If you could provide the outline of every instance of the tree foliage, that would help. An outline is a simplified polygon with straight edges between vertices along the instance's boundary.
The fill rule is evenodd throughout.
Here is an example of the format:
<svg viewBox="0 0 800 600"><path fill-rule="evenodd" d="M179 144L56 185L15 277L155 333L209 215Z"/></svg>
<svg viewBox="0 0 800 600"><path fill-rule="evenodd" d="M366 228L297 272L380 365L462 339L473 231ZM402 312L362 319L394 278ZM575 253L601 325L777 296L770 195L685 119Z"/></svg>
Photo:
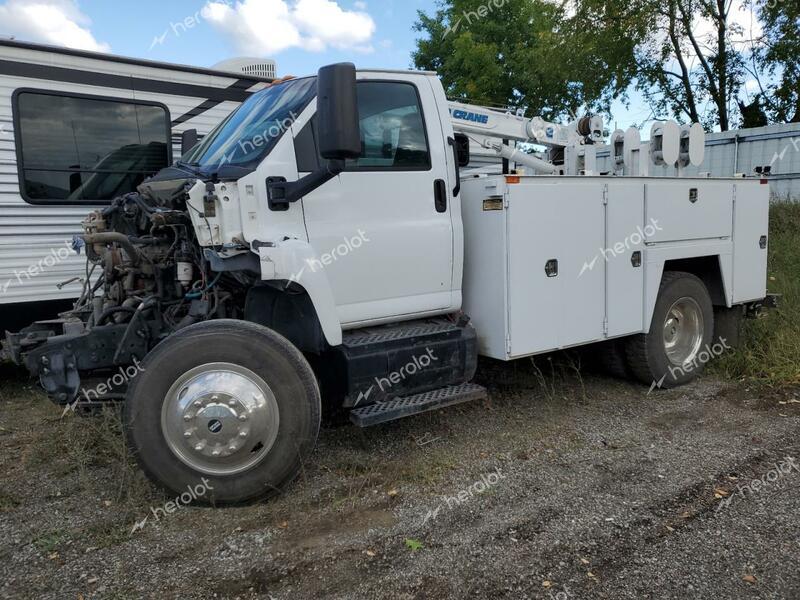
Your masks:
<svg viewBox="0 0 800 600"><path fill-rule="evenodd" d="M765 85L757 69L755 73L764 92L766 108L773 120L780 122L800 122L800 3L796 0L758 0L756 4L758 13L764 32L762 39L756 48L754 60L755 64L763 70L767 80Z"/></svg>
<svg viewBox="0 0 800 600"><path fill-rule="evenodd" d="M412 57L417 68L439 71L449 96L474 103L515 108L523 107L547 118L557 118L586 108L597 110L607 109L612 99L625 94L635 73L634 42L615 30L614 17L603 10L580 16L570 13L567 5L544 0L454 0L441 3L433 16L420 12L415 29L424 35ZM583 18L596 19L605 30L608 37L604 40L590 32Z"/></svg>
<svg viewBox="0 0 800 600"><path fill-rule="evenodd" d="M442 0L432 16L421 12L415 29L423 35L413 55L415 67L439 71L448 95L476 103L525 108L550 119L585 110L607 111L613 99L627 100L628 89L638 89L653 109L653 117L702 122L708 128L726 130L737 125L760 123L769 115L775 121L800 121L800 0L515 0ZM765 33L754 41L739 23L741 1L752 5ZM743 88L749 76L763 81L761 94L749 98Z"/></svg>
<svg viewBox="0 0 800 600"><path fill-rule="evenodd" d="M702 122L708 129L717 126L725 132L732 126L732 117L738 109L737 97L745 79L744 56L739 41L744 33L732 17L733 0L654 0L645 12L650 24L650 34L646 42L637 48L639 68L637 84L659 117L673 116L683 120Z"/></svg>

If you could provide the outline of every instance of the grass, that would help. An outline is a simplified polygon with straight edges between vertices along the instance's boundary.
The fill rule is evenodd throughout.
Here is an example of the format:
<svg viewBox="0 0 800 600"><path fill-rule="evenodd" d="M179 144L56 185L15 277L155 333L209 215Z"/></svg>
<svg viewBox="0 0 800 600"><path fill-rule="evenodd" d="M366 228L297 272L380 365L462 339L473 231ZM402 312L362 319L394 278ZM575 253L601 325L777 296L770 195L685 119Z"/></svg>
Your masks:
<svg viewBox="0 0 800 600"><path fill-rule="evenodd" d="M757 381L772 386L784 386L800 383L800 203L774 202L770 211L770 244L768 268L768 290L781 295L781 305L779 310L768 312L762 319L745 321L740 347L714 363L713 371L730 379Z"/></svg>
<svg viewBox="0 0 800 600"><path fill-rule="evenodd" d="M118 409L109 406L93 417L86 417L72 413L60 418L61 408L45 405L41 410L48 409L49 418L44 419L32 434L37 439L26 456L26 463L32 466L47 465L55 472L63 476L76 472L78 482L85 488L93 488L93 474L97 468L111 469L115 488L107 491L107 497L117 502L139 504L149 491L148 487L128 450Z"/></svg>

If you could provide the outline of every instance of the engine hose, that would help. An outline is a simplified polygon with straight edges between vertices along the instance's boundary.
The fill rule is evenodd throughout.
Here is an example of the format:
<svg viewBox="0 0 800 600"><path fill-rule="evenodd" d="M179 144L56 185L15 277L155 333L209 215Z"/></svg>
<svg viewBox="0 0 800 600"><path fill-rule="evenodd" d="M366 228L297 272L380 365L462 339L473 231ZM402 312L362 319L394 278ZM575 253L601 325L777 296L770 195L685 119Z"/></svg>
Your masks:
<svg viewBox="0 0 800 600"><path fill-rule="evenodd" d="M134 314L137 310L130 307L117 306L115 307L111 307L104 310L103 311L96 320L95 326L101 326L105 320L111 316L120 312L124 312Z"/></svg>
<svg viewBox="0 0 800 600"><path fill-rule="evenodd" d="M213 288L221 277L222 273L218 273L214 280L207 285L204 289L198 291L187 293L185 297L188 300L201 298L203 294L207 292Z"/></svg>
<svg viewBox="0 0 800 600"><path fill-rule="evenodd" d="M87 245L113 243L118 244L124 248L134 266L138 266L141 260L141 255L139 251L125 234L115 232L104 232L102 233L88 234L81 236Z"/></svg>

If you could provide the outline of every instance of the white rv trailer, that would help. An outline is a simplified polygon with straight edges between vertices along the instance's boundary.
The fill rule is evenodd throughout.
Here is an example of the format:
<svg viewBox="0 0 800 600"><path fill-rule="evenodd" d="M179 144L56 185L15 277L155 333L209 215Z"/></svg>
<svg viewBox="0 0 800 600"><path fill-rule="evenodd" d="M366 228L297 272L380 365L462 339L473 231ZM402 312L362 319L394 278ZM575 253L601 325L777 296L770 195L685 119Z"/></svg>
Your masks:
<svg viewBox="0 0 800 600"><path fill-rule="evenodd" d="M251 95L272 81L239 61L215 70L122 57L10 40L0 40L0 307L0 330L12 324L14 314L50 313L57 306L79 296L86 259L68 248L88 211L132 190L147 176L152 175L179 157L181 134L195 128L201 138Z"/></svg>

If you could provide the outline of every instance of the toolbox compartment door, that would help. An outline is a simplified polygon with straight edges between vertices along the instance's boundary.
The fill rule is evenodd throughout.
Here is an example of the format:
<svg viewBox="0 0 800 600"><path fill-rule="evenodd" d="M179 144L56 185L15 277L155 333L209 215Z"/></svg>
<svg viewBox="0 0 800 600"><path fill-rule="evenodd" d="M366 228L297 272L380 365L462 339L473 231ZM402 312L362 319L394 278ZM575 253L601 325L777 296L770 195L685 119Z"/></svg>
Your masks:
<svg viewBox="0 0 800 600"><path fill-rule="evenodd" d="M721 238L728 238L732 235L733 213L734 183L728 180L696 180L664 179L646 183L646 221L657 225L653 234L648 237L647 243L656 243Z"/></svg>
<svg viewBox="0 0 800 600"><path fill-rule="evenodd" d="M643 329L644 298L645 238L655 227L646 223L644 217L644 183L633 181L611 181L609 185L607 209L605 250L607 275L607 291L606 295L608 328L607 337L617 337L639 332Z"/></svg>
<svg viewBox="0 0 800 600"><path fill-rule="evenodd" d="M509 206L507 210L509 287L508 296L510 357L517 357L602 339L605 308L605 263L601 256L604 240L603 186L595 180L545 182L538 178L528 178L521 184L508 186Z"/></svg>
<svg viewBox="0 0 800 600"><path fill-rule="evenodd" d="M740 303L763 299L767 292L767 283L766 279L767 267L769 227L769 204L770 194L768 185L763 185L758 181L741 181L737 186L735 209L735 218L733 255L733 303Z"/></svg>

